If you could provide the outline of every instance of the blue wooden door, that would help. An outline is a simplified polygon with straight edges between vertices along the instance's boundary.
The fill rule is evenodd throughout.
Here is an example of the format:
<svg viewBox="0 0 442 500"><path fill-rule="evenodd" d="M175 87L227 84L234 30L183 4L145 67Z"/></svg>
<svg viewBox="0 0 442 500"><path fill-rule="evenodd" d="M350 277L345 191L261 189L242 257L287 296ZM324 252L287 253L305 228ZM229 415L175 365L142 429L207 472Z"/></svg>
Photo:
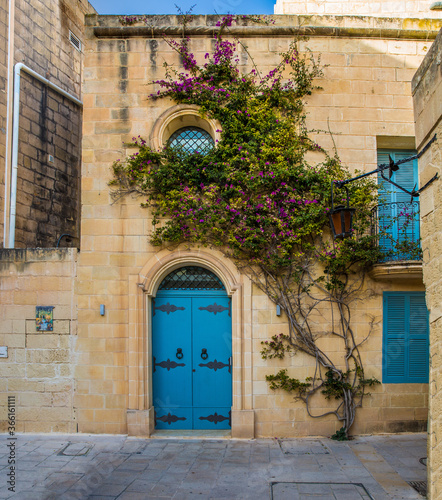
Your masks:
<svg viewBox="0 0 442 500"><path fill-rule="evenodd" d="M226 296L208 296L193 297L192 304L193 358L194 362L193 385L194 428L199 429L230 429L230 413L232 401L231 356L231 326L230 299Z"/></svg>
<svg viewBox="0 0 442 500"><path fill-rule="evenodd" d="M230 300L223 290L160 290L152 303L153 401L157 429L229 429L232 400L232 363L231 315Z"/></svg>
<svg viewBox="0 0 442 500"><path fill-rule="evenodd" d="M191 355L191 298L183 297L158 297L152 301L152 316L153 334L152 345L153 357L152 361L154 406L156 411L156 428L190 429L189 425L192 420L192 378Z"/></svg>

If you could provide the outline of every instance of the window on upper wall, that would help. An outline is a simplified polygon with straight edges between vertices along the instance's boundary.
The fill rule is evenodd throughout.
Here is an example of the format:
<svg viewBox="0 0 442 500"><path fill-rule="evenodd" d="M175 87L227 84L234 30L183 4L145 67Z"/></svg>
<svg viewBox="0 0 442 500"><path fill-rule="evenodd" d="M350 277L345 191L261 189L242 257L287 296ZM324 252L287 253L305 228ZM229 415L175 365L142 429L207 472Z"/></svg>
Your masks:
<svg viewBox="0 0 442 500"><path fill-rule="evenodd" d="M419 203L418 198L411 199L411 196L385 180L378 173L379 197L379 204L377 208L377 222L380 235L379 244L381 249L386 256L384 261L395 260L420 260L420 254ZM398 170L392 174L391 180L397 184L411 192L414 187L418 188L418 165L417 160L412 160L399 166ZM378 164L388 164L390 155L395 162L417 154L415 150L390 150L380 149L377 156ZM384 176L388 176L388 171L384 171Z"/></svg>
<svg viewBox="0 0 442 500"><path fill-rule="evenodd" d="M214 146L214 140L208 132L198 127L192 127L186 127L176 130L169 139L168 143L169 147L179 148L188 153L193 154L195 153L206 154L210 152Z"/></svg>
<svg viewBox="0 0 442 500"><path fill-rule="evenodd" d="M383 383L428 383L429 369L429 319L424 292L384 292L383 301Z"/></svg>

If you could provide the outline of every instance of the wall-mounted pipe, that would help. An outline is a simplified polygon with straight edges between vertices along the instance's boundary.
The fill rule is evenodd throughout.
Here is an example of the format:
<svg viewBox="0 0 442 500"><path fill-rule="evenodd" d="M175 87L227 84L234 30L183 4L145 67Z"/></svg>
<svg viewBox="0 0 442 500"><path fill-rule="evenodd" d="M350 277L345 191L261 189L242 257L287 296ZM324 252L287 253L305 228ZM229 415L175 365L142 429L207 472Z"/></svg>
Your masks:
<svg viewBox="0 0 442 500"><path fill-rule="evenodd" d="M70 94L37 73L33 70L22 63L16 63L14 71L14 86L13 109L12 151L11 192L8 241L5 244L5 248L14 248L15 244L16 202L17 204L17 184L18 162L19 119L20 101L20 83L21 71L24 71L50 88L73 102L82 108L83 103L74 96Z"/></svg>
<svg viewBox="0 0 442 500"><path fill-rule="evenodd" d="M9 0L8 25L8 55L7 78L7 107L6 120L5 165L4 188L4 221L3 244L5 247L8 239L10 191L10 163L11 147L10 134L12 126L12 105L13 85L14 43L15 21L15 0Z"/></svg>

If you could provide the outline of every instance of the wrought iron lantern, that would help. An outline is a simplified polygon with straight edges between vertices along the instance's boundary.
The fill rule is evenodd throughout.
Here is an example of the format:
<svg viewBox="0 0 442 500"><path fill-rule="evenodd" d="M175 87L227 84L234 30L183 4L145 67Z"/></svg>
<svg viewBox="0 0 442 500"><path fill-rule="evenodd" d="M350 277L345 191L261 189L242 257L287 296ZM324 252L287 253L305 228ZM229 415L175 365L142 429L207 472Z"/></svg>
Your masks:
<svg viewBox="0 0 442 500"><path fill-rule="evenodd" d="M352 235L353 229L353 215L356 209L345 207L344 205L340 205L333 210L329 213L330 222L334 238L344 238Z"/></svg>
<svg viewBox="0 0 442 500"><path fill-rule="evenodd" d="M422 156L424 153L437 138L436 133L433 137L419 153L413 156L394 162L390 155L389 164L380 164L377 169L360 175L351 179L340 181L331 181L331 200L332 206L329 215L330 223L334 239L343 238L352 236L353 232L353 216L355 209L349 207L349 196L347 184L354 181L379 172L382 178L404 192L410 195L412 200L416 197L430 184L438 178L438 173L432 178L421 188L417 190L415 186L411 192L391 180L392 174L399 169L399 165ZM333 190L334 186L340 188L345 187L346 191L346 205L339 205L334 208L334 194ZM384 174L385 169L389 171L388 179Z"/></svg>
<svg viewBox="0 0 442 500"><path fill-rule="evenodd" d="M332 207L329 216L332 231L334 239L348 237L352 235L353 229L353 216L355 209L349 207L349 195L347 186L346 188L346 205L339 205L335 207L334 204L333 185L337 184L339 188L340 181L332 181L331 187L332 197Z"/></svg>

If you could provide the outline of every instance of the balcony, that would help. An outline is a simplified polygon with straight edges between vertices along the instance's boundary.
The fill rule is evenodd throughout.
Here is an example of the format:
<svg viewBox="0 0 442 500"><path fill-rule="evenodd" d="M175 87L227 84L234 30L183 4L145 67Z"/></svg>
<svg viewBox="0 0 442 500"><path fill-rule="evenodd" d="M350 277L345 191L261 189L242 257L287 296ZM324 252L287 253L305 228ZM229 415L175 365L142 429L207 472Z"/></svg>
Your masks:
<svg viewBox="0 0 442 500"><path fill-rule="evenodd" d="M370 273L371 277L375 279L415 279L422 280L422 252L420 244L419 207L419 201L405 202L397 202L381 204L374 208L372 214L372 228L373 234L378 235L378 244L383 256L379 263L374 265Z"/></svg>

